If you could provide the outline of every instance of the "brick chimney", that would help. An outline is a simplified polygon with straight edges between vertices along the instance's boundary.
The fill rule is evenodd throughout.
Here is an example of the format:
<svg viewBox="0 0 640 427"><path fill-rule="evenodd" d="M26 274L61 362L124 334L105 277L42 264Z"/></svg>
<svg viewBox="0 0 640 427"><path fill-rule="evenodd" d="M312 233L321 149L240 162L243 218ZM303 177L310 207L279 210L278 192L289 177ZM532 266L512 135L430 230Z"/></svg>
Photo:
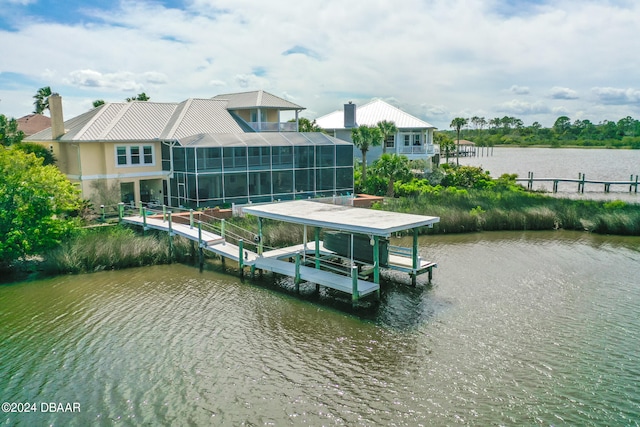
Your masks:
<svg viewBox="0 0 640 427"><path fill-rule="evenodd" d="M52 139L56 139L60 137L65 134L63 114L62 105L62 98L58 93L54 93L49 96L49 107L51 118Z"/></svg>
<svg viewBox="0 0 640 427"><path fill-rule="evenodd" d="M349 103L344 105L344 127L348 129L348 128L352 128L356 127L356 105L349 101Z"/></svg>

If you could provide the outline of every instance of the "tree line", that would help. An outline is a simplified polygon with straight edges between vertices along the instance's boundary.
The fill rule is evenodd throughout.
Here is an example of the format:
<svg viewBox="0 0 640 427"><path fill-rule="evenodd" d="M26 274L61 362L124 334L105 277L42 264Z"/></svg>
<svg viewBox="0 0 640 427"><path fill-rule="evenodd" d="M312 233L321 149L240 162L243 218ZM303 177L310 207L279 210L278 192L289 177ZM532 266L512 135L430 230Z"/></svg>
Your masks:
<svg viewBox="0 0 640 427"><path fill-rule="evenodd" d="M544 127L537 121L528 126L519 118L509 116L499 117L488 120L483 117L476 116L469 118L455 118L451 124L452 131L439 131L451 138L456 137L458 132L462 133L464 139L472 140L477 146L514 145L586 146L597 146L618 148L622 147L640 149L640 121L629 116L613 121L605 120L598 123L594 123L587 119L583 120L577 119L572 121L568 116L561 116L557 118L552 127Z"/></svg>

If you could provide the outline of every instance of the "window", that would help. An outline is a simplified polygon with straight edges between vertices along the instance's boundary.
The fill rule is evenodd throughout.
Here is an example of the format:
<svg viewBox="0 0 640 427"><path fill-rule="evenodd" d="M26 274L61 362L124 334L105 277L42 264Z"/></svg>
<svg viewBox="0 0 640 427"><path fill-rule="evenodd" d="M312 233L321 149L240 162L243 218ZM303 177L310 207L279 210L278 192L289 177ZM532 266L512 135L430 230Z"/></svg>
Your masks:
<svg viewBox="0 0 640 427"><path fill-rule="evenodd" d="M405 134L404 137L404 145L406 146L410 146L411 142L410 140L410 136L409 134Z"/></svg>
<svg viewBox="0 0 640 427"><path fill-rule="evenodd" d="M152 145L142 146L132 145L130 146L116 146L116 165L119 166L154 165L154 150Z"/></svg>
<svg viewBox="0 0 640 427"><path fill-rule="evenodd" d="M413 145L415 146L419 146L421 145L421 141L420 134L414 134L413 137L414 137L413 141Z"/></svg>
<svg viewBox="0 0 640 427"><path fill-rule="evenodd" d="M152 146L144 146L143 149L144 158L143 159L144 164L152 164L153 162Z"/></svg>
<svg viewBox="0 0 640 427"><path fill-rule="evenodd" d="M117 159L117 164L118 166L127 164L127 152L126 147L117 147L116 153Z"/></svg>
<svg viewBox="0 0 640 427"><path fill-rule="evenodd" d="M136 146L132 147L130 147L131 159L131 164L136 165L140 164L140 147Z"/></svg>
<svg viewBox="0 0 640 427"><path fill-rule="evenodd" d="M395 146L395 135L388 135L385 140L385 147L388 148L394 148Z"/></svg>

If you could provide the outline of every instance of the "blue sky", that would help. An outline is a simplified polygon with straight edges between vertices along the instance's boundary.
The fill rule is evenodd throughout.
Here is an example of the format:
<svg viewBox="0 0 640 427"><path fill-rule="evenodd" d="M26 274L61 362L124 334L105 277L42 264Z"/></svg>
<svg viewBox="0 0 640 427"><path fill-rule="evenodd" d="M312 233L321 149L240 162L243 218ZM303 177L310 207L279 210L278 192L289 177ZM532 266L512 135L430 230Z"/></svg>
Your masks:
<svg viewBox="0 0 640 427"><path fill-rule="evenodd" d="M379 97L445 130L454 117L484 116L488 119L507 115L521 118L527 126L535 121L550 127L559 115L597 122L631 116L640 119L640 57L640 2L633 0L400 0L356 0L258 1L244 0L126 1L110 0L0 0L0 114L18 118L33 111L32 97L40 87L49 86L62 95L66 119L88 110L94 100L119 101L144 91L155 101L181 101L190 97L210 97L223 93L262 89L308 108L301 115L312 119L341 108L349 100L359 105Z"/></svg>

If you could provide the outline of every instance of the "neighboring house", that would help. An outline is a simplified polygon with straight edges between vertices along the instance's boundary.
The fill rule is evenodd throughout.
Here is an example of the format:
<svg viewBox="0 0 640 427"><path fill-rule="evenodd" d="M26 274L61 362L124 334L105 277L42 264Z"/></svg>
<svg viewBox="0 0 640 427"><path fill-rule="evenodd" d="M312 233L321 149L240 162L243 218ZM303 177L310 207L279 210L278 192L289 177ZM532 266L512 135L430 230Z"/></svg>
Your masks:
<svg viewBox="0 0 640 427"><path fill-rule="evenodd" d="M170 206L199 207L348 194L353 192L353 170L352 145L322 133L296 133L298 114L302 107L263 91L221 95L208 99L189 99L179 103L163 103L147 101L108 103L63 122L61 98L55 93L49 100L53 126L26 139L46 146L54 153L59 167L72 181L78 184L84 197L100 203L96 198L102 188L119 188L121 200L125 202L163 203ZM280 122L280 112L295 112L295 122Z"/></svg>
<svg viewBox="0 0 640 427"><path fill-rule="evenodd" d="M352 143L351 130L361 125L376 126L380 122L385 120L395 123L398 132L384 141L387 153L394 153L407 156L411 160L423 159L430 160L437 154L433 139L433 133L436 128L430 124L411 115L381 100L377 99L358 107L351 102L344 105L344 110L339 110L316 119L317 125L335 137ZM367 161L370 162L378 158L383 152L382 146L371 147L367 154ZM354 156L361 157L361 151L354 146Z"/></svg>
<svg viewBox="0 0 640 427"><path fill-rule="evenodd" d="M51 127L51 119L48 117L41 114L30 114L20 118L15 121L17 121L18 129L24 133L25 137L28 137L47 128Z"/></svg>

